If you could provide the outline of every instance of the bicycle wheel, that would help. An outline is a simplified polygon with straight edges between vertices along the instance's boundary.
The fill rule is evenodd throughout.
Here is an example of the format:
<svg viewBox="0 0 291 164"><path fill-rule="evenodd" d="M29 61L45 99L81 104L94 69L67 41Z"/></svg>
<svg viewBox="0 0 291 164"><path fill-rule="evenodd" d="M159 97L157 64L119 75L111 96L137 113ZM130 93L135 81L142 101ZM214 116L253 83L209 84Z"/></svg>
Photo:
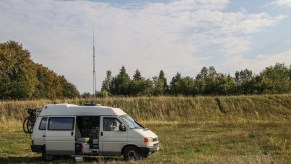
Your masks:
<svg viewBox="0 0 291 164"><path fill-rule="evenodd" d="M26 133L28 133L28 128L27 124L28 124L30 118L28 117L26 117L23 123L23 131Z"/></svg>
<svg viewBox="0 0 291 164"><path fill-rule="evenodd" d="M29 117L28 121L27 122L27 126L26 124L27 128L27 133L32 133L34 125L36 120L35 121L35 117Z"/></svg>

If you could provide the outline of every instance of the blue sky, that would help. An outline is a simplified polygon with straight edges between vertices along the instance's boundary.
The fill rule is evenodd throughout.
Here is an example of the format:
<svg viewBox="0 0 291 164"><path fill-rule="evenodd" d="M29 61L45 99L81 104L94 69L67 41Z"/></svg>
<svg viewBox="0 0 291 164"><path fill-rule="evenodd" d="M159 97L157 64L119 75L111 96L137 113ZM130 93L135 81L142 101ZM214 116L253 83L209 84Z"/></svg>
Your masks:
<svg viewBox="0 0 291 164"><path fill-rule="evenodd" d="M139 69L144 77L151 78L158 75L160 70L164 70L169 82L178 71L184 76L195 77L202 67L214 66L218 72L225 73L233 75L235 71L247 68L259 74L265 67L284 62L288 67L291 63L291 0L232 0L163 0L139 1L135 0L125 1L116 0L110 1L106 0L100 1L93 0L89 1L64 1L10 0L0 4L0 42L11 40L17 41L30 51L33 60L50 68L76 85L81 92L92 92L92 40L93 24L95 28L96 65L97 85L99 90L107 70L111 70L115 76L123 64L131 77L135 70Z"/></svg>

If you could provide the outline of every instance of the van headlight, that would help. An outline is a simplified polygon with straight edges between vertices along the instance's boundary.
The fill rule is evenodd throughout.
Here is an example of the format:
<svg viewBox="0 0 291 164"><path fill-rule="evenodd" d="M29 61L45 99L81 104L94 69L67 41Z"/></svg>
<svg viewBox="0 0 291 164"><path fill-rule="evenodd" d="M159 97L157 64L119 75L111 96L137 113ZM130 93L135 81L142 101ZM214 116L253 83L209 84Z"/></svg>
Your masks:
<svg viewBox="0 0 291 164"><path fill-rule="evenodd" d="M152 142L153 142L153 138L151 137L148 137L144 138L144 140L145 143Z"/></svg>

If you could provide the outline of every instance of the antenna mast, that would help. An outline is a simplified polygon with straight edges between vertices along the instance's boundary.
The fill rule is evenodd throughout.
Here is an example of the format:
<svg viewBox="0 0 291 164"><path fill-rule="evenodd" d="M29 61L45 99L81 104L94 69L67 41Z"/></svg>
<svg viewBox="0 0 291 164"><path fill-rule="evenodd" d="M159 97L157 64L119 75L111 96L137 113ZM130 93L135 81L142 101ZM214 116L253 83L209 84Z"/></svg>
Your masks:
<svg viewBox="0 0 291 164"><path fill-rule="evenodd" d="M96 91L96 80L95 65L95 50L94 35L94 24L93 27L93 97L95 97Z"/></svg>

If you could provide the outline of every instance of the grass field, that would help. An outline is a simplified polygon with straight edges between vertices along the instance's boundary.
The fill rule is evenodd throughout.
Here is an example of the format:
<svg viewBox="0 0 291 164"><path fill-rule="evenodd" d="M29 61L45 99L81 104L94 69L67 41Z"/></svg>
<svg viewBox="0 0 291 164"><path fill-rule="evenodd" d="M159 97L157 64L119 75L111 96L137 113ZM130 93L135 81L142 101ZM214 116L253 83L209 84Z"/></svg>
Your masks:
<svg viewBox="0 0 291 164"><path fill-rule="evenodd" d="M143 160L135 163L249 163L290 163L291 159L291 95L276 95L272 96L203 97L189 98L176 98L172 97L152 98L132 98L102 99L102 104L113 106L128 107L126 111L135 117L147 127L155 132L159 136L161 148L159 152ZM0 122L0 163L42 163L40 154L31 153L30 149L31 137L22 132L21 120L26 115L21 111L19 115L13 114L19 108L15 108L16 105L23 107L32 102L2 102L2 109L0 104L0 111L2 111L2 116ZM125 163L121 157L85 157L85 163ZM53 163L74 163L73 157L64 157L53 161ZM86 100L71 100L71 102L79 103ZM7 111L7 106L9 106L9 110L15 110L4 113L3 111ZM37 101L32 103L43 103Z"/></svg>
<svg viewBox="0 0 291 164"><path fill-rule="evenodd" d="M291 142L291 123L289 120L275 121L255 121L241 120L239 121L208 121L187 123L171 122L142 122L148 127L157 133L160 138L161 150L157 153L145 159L136 163L290 163L291 159L290 140ZM31 137L23 133L21 127L19 127L13 131L0 133L0 163L32 163L37 163L42 162L39 154L31 153L30 149ZM100 158L87 157L84 162L100 163L101 162L124 163L120 157L108 158ZM69 158L54 159L53 163L74 162L73 157Z"/></svg>

